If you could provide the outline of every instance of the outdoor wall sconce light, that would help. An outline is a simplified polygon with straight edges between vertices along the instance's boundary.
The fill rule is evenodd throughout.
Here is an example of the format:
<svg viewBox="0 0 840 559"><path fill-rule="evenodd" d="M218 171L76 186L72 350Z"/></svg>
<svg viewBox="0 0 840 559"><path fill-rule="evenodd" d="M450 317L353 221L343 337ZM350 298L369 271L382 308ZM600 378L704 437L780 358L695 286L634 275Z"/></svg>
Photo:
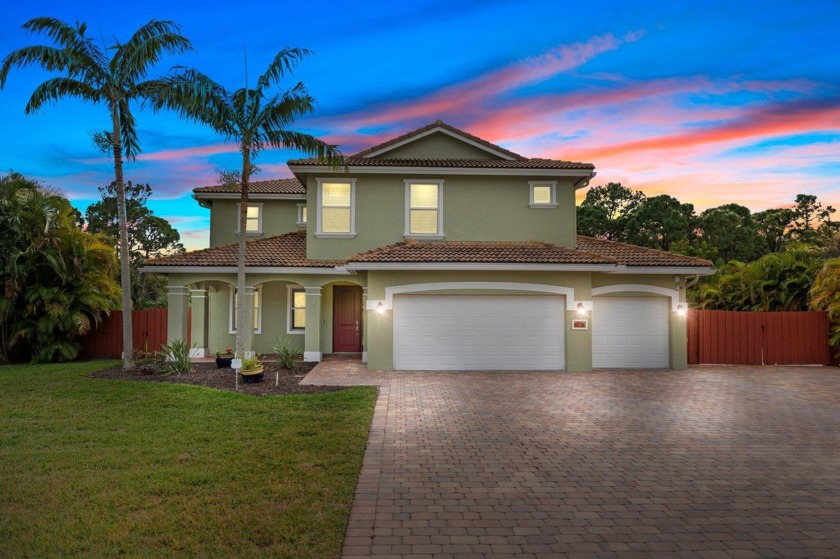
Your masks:
<svg viewBox="0 0 840 559"><path fill-rule="evenodd" d="M577 314L582 316L586 315L587 311L583 302L578 302L577 305Z"/></svg>
<svg viewBox="0 0 840 559"><path fill-rule="evenodd" d="M684 317L687 315L687 306L683 304L678 304L676 308L676 311L679 316Z"/></svg>
<svg viewBox="0 0 840 559"><path fill-rule="evenodd" d="M379 301L376 307L376 309L377 313L382 314L386 313L385 312L385 308L384 305L382 301Z"/></svg>

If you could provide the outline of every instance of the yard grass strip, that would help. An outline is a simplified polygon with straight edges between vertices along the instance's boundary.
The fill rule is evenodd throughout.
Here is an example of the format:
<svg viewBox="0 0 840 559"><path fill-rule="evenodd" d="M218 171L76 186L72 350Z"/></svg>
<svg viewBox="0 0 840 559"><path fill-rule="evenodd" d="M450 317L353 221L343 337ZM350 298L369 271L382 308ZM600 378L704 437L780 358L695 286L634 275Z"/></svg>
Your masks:
<svg viewBox="0 0 840 559"><path fill-rule="evenodd" d="M142 557L338 557L361 464L376 397L375 388L361 387L320 395L256 397L179 384L120 381L84 378L86 373L113 363L92 362L55 365L0 366L0 557L86 557L109 556Z"/></svg>

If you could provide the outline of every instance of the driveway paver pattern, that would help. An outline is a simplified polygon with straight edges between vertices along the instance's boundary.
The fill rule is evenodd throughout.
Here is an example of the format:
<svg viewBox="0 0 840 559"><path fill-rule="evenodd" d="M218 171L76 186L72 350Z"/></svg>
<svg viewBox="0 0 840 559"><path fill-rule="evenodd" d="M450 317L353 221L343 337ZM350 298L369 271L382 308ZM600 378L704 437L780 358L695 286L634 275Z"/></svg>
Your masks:
<svg viewBox="0 0 840 559"><path fill-rule="evenodd" d="M678 371L602 371L590 373L478 372L368 372L360 362L327 359L304 379L311 384L375 384L381 389L343 548L342 557L478 558L573 557L599 558L670 557L706 559L840 557L840 371L836 368L778 367L707 367Z"/></svg>

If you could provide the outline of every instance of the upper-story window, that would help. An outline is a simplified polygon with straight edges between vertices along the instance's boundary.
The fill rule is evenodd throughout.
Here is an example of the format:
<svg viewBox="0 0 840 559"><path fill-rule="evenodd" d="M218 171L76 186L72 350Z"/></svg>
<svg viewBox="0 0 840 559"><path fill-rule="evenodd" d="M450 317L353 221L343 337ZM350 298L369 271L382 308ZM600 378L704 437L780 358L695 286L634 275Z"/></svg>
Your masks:
<svg viewBox="0 0 840 559"><path fill-rule="evenodd" d="M530 208L552 208L557 207L556 188L556 181L529 181L530 189Z"/></svg>
<svg viewBox="0 0 840 559"><path fill-rule="evenodd" d="M405 179L406 195L406 220L405 235L413 237L443 237L442 224L442 194L443 180L425 180Z"/></svg>
<svg viewBox="0 0 840 559"><path fill-rule="evenodd" d="M247 208L246 221L246 232L249 234L261 234L263 231L262 223L263 207L263 203L249 203ZM236 232L239 233L239 215L241 204L237 203L237 209Z"/></svg>
<svg viewBox="0 0 840 559"><path fill-rule="evenodd" d="M307 222L307 208L306 204L297 204L297 226L305 226Z"/></svg>
<svg viewBox="0 0 840 559"><path fill-rule="evenodd" d="M318 186L317 191L318 215L316 236L348 237L355 236L355 179L317 179Z"/></svg>

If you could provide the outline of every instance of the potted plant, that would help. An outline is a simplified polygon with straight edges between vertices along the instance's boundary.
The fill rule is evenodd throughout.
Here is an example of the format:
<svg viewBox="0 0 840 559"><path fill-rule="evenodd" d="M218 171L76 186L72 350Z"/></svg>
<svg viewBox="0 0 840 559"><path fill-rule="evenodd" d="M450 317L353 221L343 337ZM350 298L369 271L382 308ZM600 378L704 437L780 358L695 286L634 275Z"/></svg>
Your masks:
<svg viewBox="0 0 840 559"><path fill-rule="evenodd" d="M233 357L233 348L226 348L226 351L218 350L215 351L215 358L216 364L218 368L229 368L231 365L231 361Z"/></svg>
<svg viewBox="0 0 840 559"><path fill-rule="evenodd" d="M256 357L253 357L242 360L242 368L240 372L245 383L255 383L263 381L264 377L264 368L263 366Z"/></svg>

